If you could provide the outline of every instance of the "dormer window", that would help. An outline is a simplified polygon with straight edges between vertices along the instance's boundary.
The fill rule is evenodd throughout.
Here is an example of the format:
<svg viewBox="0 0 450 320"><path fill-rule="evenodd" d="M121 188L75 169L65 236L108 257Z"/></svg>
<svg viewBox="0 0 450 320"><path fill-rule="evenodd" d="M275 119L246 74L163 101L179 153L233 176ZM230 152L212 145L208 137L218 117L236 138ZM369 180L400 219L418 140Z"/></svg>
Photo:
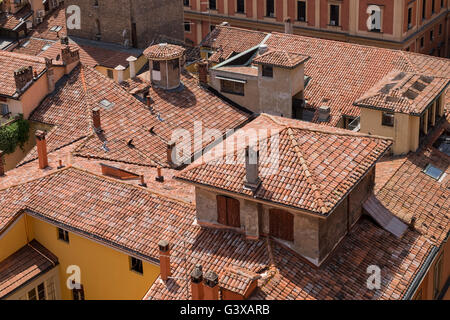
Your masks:
<svg viewBox="0 0 450 320"><path fill-rule="evenodd" d="M273 78L273 66L267 65L262 65L262 76L265 77Z"/></svg>

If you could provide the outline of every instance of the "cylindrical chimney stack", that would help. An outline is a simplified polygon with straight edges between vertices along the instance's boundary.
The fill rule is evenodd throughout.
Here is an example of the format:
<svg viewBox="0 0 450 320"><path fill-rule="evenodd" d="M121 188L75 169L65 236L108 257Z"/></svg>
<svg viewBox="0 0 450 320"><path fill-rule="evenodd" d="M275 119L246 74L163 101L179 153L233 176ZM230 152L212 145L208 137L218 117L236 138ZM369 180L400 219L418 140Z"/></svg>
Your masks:
<svg viewBox="0 0 450 320"><path fill-rule="evenodd" d="M137 60L137 58L133 56L131 56L127 58L126 61L129 62L130 77L131 79L135 77L136 75L136 66L135 64Z"/></svg>
<svg viewBox="0 0 450 320"><path fill-rule="evenodd" d="M166 282L171 275L170 258L170 249L169 242L165 240L161 240L158 244L160 253L160 273L161 279Z"/></svg>
<svg viewBox="0 0 450 320"><path fill-rule="evenodd" d="M219 298L219 291L218 276L214 271L209 271L205 274L204 279L204 300L218 300Z"/></svg>
<svg viewBox="0 0 450 320"><path fill-rule="evenodd" d="M36 139L37 150L39 163L39 167L40 169L44 169L48 167L48 158L47 151L46 138L46 134L44 131L38 130L35 135Z"/></svg>
<svg viewBox="0 0 450 320"><path fill-rule="evenodd" d="M123 65L118 65L115 69L117 72L117 81L119 84L123 82L124 80L124 73L125 67L121 66Z"/></svg>
<svg viewBox="0 0 450 320"><path fill-rule="evenodd" d="M197 265L194 269L191 274L191 288L192 300L203 300L204 296L203 286L202 281L203 283L203 276L202 267L201 265Z"/></svg>

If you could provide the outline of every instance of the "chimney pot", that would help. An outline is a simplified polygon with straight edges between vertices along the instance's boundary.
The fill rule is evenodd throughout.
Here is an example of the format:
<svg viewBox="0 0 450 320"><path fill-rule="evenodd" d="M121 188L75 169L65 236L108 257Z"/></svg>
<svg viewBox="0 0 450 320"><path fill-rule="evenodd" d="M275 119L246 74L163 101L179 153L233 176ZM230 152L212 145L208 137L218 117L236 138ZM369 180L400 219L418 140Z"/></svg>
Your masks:
<svg viewBox="0 0 450 320"><path fill-rule="evenodd" d="M205 61L200 61L198 64L199 82L199 84L204 85L208 85L208 63Z"/></svg>
<svg viewBox="0 0 450 320"><path fill-rule="evenodd" d="M100 108L98 107L96 107L92 109L92 115L93 127L95 132L98 133L102 131L101 126L101 121Z"/></svg>
<svg viewBox="0 0 450 320"><path fill-rule="evenodd" d="M205 274L204 279L204 299L207 300L218 300L219 298L219 293L218 276L215 272L211 271L209 271Z"/></svg>
<svg viewBox="0 0 450 320"><path fill-rule="evenodd" d="M5 171L4 158L4 153L1 149L0 152L0 177L5 175Z"/></svg>
<svg viewBox="0 0 450 320"><path fill-rule="evenodd" d="M255 147L251 146L247 146L245 150L245 162L246 174L244 187L254 191L258 186L260 182L259 175L259 151L255 150Z"/></svg>
<svg viewBox="0 0 450 320"><path fill-rule="evenodd" d="M192 300L203 300L204 293L203 292L203 276L202 267L201 265L197 265L194 269L191 274L191 286Z"/></svg>
<svg viewBox="0 0 450 320"><path fill-rule="evenodd" d="M292 21L290 17L288 17L284 20L285 26L285 33L288 34L293 34L293 26Z"/></svg>
<svg viewBox="0 0 450 320"><path fill-rule="evenodd" d="M135 78L136 74L136 68L135 63L137 60L137 58L133 56L131 56L127 58L126 61L129 62L130 74L130 78Z"/></svg>
<svg viewBox="0 0 450 320"><path fill-rule="evenodd" d="M177 160L172 158L176 157L175 150L176 145L175 142L169 142L167 146L167 161L170 166L175 166L175 164L174 160Z"/></svg>
<svg viewBox="0 0 450 320"><path fill-rule="evenodd" d="M39 163L39 167L40 169L44 169L48 167L48 158L47 151L46 138L46 134L44 131L38 130L35 134Z"/></svg>
<svg viewBox="0 0 450 320"><path fill-rule="evenodd" d="M161 279L166 282L171 275L170 260L170 249L169 242L165 240L161 240L158 244L160 253L160 273Z"/></svg>
<svg viewBox="0 0 450 320"><path fill-rule="evenodd" d="M147 183L146 185L144 175L141 175L140 178L140 182L141 180L140 186L145 187L147 187Z"/></svg>
<svg viewBox="0 0 450 320"><path fill-rule="evenodd" d="M122 83L124 80L124 73L125 67L121 66L123 65L118 65L115 69L117 72L117 81L118 83Z"/></svg>
<svg viewBox="0 0 450 320"><path fill-rule="evenodd" d="M157 167L157 177L154 179L159 182L164 182L164 177L162 175L162 171L161 167Z"/></svg>
<svg viewBox="0 0 450 320"><path fill-rule="evenodd" d="M322 105L319 109L319 121L321 122L325 122L329 120L330 114L330 107L327 105Z"/></svg>

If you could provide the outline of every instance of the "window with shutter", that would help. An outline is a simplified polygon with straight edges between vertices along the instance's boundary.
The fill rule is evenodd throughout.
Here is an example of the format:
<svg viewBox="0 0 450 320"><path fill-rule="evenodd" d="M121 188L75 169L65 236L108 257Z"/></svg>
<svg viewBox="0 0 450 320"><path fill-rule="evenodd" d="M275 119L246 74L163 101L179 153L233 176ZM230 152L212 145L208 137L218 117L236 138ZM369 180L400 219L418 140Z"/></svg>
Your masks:
<svg viewBox="0 0 450 320"><path fill-rule="evenodd" d="M277 238L288 241L293 241L294 239L293 233L294 225L294 216L290 213L284 210L272 209L269 213L269 227L270 235Z"/></svg>
<svg viewBox="0 0 450 320"><path fill-rule="evenodd" d="M234 227L240 227L240 205L238 200L229 197L218 195L217 198L218 223L229 226Z"/></svg>

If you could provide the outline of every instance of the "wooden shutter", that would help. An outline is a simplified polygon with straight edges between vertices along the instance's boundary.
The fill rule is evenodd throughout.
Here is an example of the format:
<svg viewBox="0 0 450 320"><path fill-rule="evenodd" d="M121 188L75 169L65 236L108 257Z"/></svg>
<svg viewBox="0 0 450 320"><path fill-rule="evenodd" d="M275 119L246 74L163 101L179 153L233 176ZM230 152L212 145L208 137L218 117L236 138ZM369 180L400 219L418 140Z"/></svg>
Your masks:
<svg viewBox="0 0 450 320"><path fill-rule="evenodd" d="M240 204L238 200L236 199L231 198L227 198L227 221L229 226L236 227L240 227Z"/></svg>
<svg viewBox="0 0 450 320"><path fill-rule="evenodd" d="M269 227L270 235L274 237L282 239L288 241L293 241L294 239L293 233L294 225L294 218L293 214L283 210L273 209L269 211Z"/></svg>
<svg viewBox="0 0 450 320"><path fill-rule="evenodd" d="M217 205L218 219L218 223L225 225L227 225L227 200L225 196L217 195L216 200L217 198Z"/></svg>

